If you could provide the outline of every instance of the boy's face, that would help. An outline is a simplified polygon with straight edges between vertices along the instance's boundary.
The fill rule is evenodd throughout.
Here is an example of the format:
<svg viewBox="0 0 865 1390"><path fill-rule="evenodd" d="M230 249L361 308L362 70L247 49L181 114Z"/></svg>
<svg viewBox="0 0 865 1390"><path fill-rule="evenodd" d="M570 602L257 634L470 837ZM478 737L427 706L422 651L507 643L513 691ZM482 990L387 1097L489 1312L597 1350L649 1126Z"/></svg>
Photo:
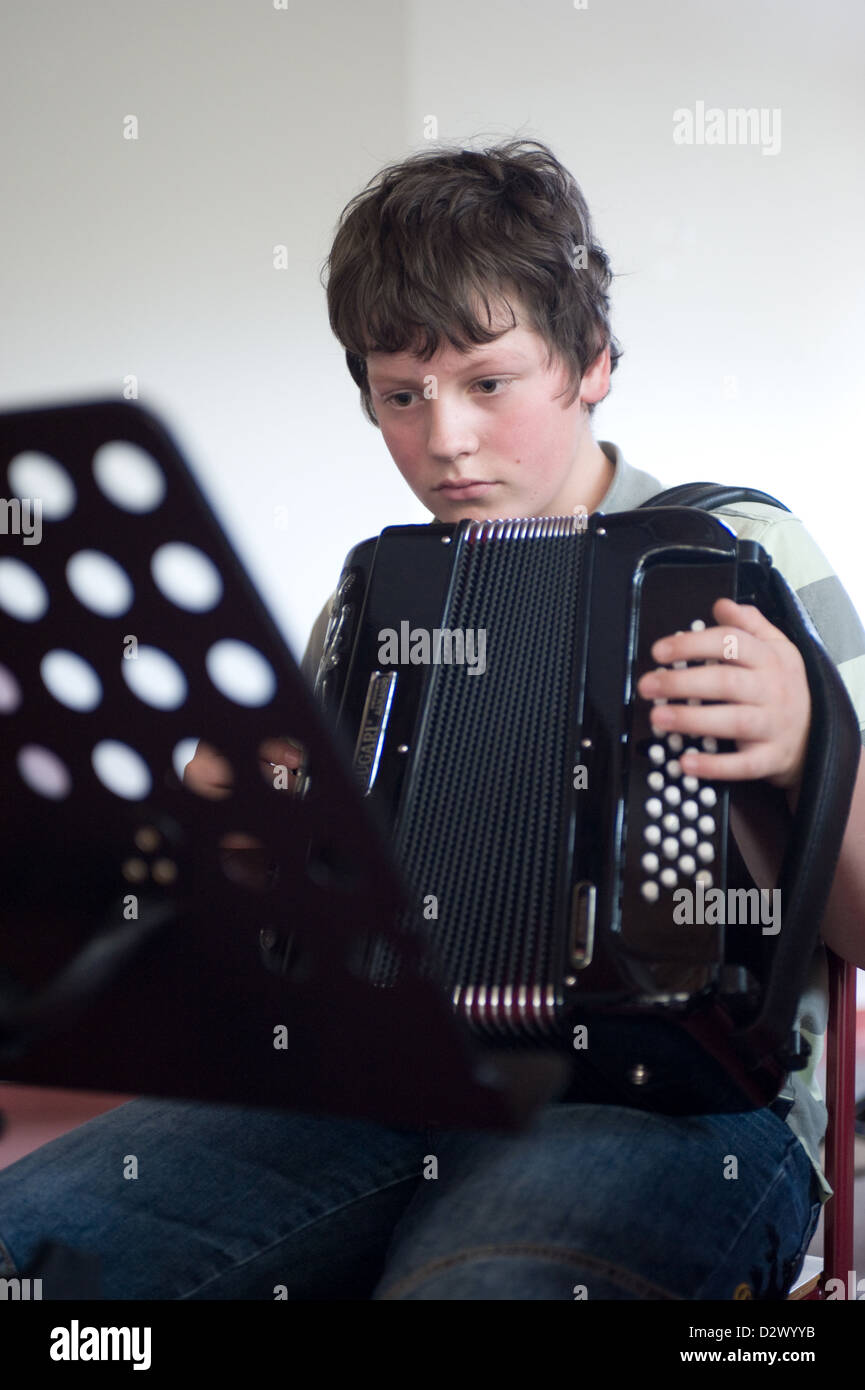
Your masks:
<svg viewBox="0 0 865 1390"><path fill-rule="evenodd" d="M609 388L609 349L605 350L582 378L578 397L569 407L565 393L568 381L566 367L555 362L546 368L546 345L537 333L527 326L518 300L511 300L518 323L492 342L462 352L447 343L426 363L411 353L370 352L366 359L374 409L386 444L398 468L413 492L439 521L572 514L578 506L594 509L610 481L611 467L592 438L585 404L603 399Z"/></svg>

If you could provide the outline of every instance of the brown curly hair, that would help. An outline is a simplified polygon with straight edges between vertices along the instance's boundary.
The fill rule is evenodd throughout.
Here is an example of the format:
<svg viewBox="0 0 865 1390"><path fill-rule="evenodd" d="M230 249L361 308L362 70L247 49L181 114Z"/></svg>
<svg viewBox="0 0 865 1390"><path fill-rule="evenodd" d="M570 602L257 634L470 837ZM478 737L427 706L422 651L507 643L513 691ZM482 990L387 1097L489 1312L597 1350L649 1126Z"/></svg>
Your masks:
<svg viewBox="0 0 865 1390"><path fill-rule="evenodd" d="M507 294L516 295L526 308L529 324L545 341L550 363L557 358L567 366L572 404L584 373L609 343L613 371L622 352L610 329L608 289L612 279L608 257L594 238L589 209L578 184L545 144L532 140L512 140L481 150L433 147L383 169L344 207L324 270L331 328L345 350L348 369L360 389L364 413L376 425L365 361L366 353L411 351L428 361L446 338L458 351L494 340L505 330L492 326L490 296L506 303L517 326ZM486 326L477 314L484 304Z"/></svg>

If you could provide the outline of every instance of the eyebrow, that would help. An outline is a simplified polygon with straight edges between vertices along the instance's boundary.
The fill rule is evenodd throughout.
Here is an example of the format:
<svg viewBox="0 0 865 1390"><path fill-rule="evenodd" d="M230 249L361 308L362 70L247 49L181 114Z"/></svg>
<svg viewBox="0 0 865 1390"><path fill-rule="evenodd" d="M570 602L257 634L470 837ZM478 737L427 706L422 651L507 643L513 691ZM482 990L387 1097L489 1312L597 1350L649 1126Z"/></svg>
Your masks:
<svg viewBox="0 0 865 1390"><path fill-rule="evenodd" d="M472 375L486 367L491 363L498 363L503 369L505 365L503 359L510 359L517 370L528 365L528 359L519 350L511 348L502 348L497 352L491 351L481 355L461 372L457 373L458 377ZM400 387L411 390L419 379L422 383L425 376L435 374L428 372L419 372L417 377L389 375L385 374L379 376L377 372L374 385L368 366L368 378L373 389Z"/></svg>

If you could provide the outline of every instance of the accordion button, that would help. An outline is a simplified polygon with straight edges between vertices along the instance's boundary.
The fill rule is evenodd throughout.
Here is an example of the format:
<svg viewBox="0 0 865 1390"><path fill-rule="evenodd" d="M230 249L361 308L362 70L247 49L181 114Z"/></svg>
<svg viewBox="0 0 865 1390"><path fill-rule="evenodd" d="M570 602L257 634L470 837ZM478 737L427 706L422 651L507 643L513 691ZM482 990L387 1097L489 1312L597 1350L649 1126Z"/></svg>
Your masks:
<svg viewBox="0 0 865 1390"><path fill-rule="evenodd" d="M674 778L679 778L681 775L681 765L675 758L667 763L666 771L668 776Z"/></svg>
<svg viewBox="0 0 865 1390"><path fill-rule="evenodd" d="M647 781L649 788L655 791L662 791L665 785L664 775L658 771L653 771L648 774Z"/></svg>
<svg viewBox="0 0 865 1390"><path fill-rule="evenodd" d="M664 838L661 848L665 857L669 859L673 859L677 857L679 853L679 845L678 840L672 837Z"/></svg>
<svg viewBox="0 0 865 1390"><path fill-rule="evenodd" d="M706 627L706 623L700 619L695 619L690 625L690 629L693 631L703 631Z"/></svg>
<svg viewBox="0 0 865 1390"><path fill-rule="evenodd" d="M716 824L713 818L707 815L702 815L698 821L698 829L705 835L711 835L715 833L716 828Z"/></svg>
<svg viewBox="0 0 865 1390"><path fill-rule="evenodd" d="M673 733L669 735L667 742L671 751L678 753L682 751L684 744L683 737L678 733Z"/></svg>
<svg viewBox="0 0 865 1390"><path fill-rule="evenodd" d="M681 814L688 820L696 820L699 813L699 809L697 803L692 800L687 800L682 803L681 810Z"/></svg>
<svg viewBox="0 0 865 1390"><path fill-rule="evenodd" d="M657 855L653 853L647 853L643 855L641 862L643 869L648 873L657 873L659 866L659 860Z"/></svg>
<svg viewBox="0 0 865 1390"><path fill-rule="evenodd" d="M699 787L698 779L692 776L685 776L682 781L682 785L684 790L690 793L696 792Z"/></svg>
<svg viewBox="0 0 865 1390"><path fill-rule="evenodd" d="M712 787L706 786L701 789L699 793L699 800L704 806L713 807L717 801L716 793Z"/></svg>
<svg viewBox="0 0 865 1390"><path fill-rule="evenodd" d="M660 876L660 880L663 886L669 888L675 887L678 879L675 869L669 867L662 870Z"/></svg>
<svg viewBox="0 0 865 1390"><path fill-rule="evenodd" d="M687 668L687 662L683 660L678 661L674 661L672 664L672 669L679 670Z"/></svg>
<svg viewBox="0 0 865 1390"><path fill-rule="evenodd" d="M678 832L680 824L678 816L673 813L669 813L664 815L661 821L663 829L670 833L674 833Z"/></svg>
<svg viewBox="0 0 865 1390"><path fill-rule="evenodd" d="M649 747L648 754L650 759L654 764L659 765L666 761L666 755L663 746L659 744L654 744Z"/></svg>
<svg viewBox="0 0 865 1390"><path fill-rule="evenodd" d="M718 746L717 740L713 737L706 737L702 740L704 752L715 754L717 752Z"/></svg>
<svg viewBox="0 0 865 1390"><path fill-rule="evenodd" d="M688 848L693 848L697 843L698 838L697 833L693 827L688 826L681 830L681 841L684 846Z"/></svg>
<svg viewBox="0 0 865 1390"><path fill-rule="evenodd" d="M669 805L677 806L681 803L682 797L679 788L675 786L667 786L664 793L664 798Z"/></svg>
<svg viewBox="0 0 865 1390"><path fill-rule="evenodd" d="M642 884L641 888L641 892L644 899L650 902L654 902L658 900L659 894L659 889L657 884L652 881L647 881Z"/></svg>
<svg viewBox="0 0 865 1390"><path fill-rule="evenodd" d="M651 824L644 828L644 837L648 844L655 846L659 845L661 841L661 831L657 825Z"/></svg>
<svg viewBox="0 0 865 1390"><path fill-rule="evenodd" d="M705 842L701 842L697 847L696 853L698 857L703 864L711 863L714 859L715 855L713 847L709 844Z"/></svg>
<svg viewBox="0 0 865 1390"><path fill-rule="evenodd" d="M707 888L712 887L713 879L711 872L706 869L700 869L695 876L695 881L702 884Z"/></svg>
<svg viewBox="0 0 865 1390"><path fill-rule="evenodd" d="M697 867L695 859L689 855L683 855L679 861L679 869L684 873L690 875L694 873Z"/></svg>
<svg viewBox="0 0 865 1390"><path fill-rule="evenodd" d="M662 814L663 808L662 802L656 796L648 799L645 805L645 810L648 815L654 819L658 818Z"/></svg>

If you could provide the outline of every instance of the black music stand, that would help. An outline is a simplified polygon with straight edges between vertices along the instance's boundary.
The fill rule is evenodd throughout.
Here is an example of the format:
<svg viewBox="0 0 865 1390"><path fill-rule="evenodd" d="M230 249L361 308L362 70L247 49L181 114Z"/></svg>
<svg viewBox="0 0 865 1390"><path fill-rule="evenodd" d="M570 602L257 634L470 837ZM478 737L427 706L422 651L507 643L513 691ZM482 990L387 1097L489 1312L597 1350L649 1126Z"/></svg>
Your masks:
<svg viewBox="0 0 865 1390"><path fill-rule="evenodd" d="M367 814L348 760L168 432L153 414L134 404L100 401L0 415L0 464L8 498L21 500L19 523L0 538L0 718L5 735L0 763L0 924L0 1074L4 1080L339 1113L411 1126L517 1129L566 1082L567 1063L552 1052L489 1052L454 1015L417 938L393 925L408 900L383 838ZM204 799L182 784L179 747L200 737L219 749L234 769L234 791L223 800ZM262 777L257 754L263 737L293 737L307 750L306 794L291 796ZM219 841L229 831L257 838L276 870L254 889L228 873ZM399 961L396 985L386 989L369 984L361 964L370 937L386 944ZM287 974L265 970L260 941L289 929L294 950ZM34 496L52 459L60 485L44 491L41 539L36 537Z"/></svg>

